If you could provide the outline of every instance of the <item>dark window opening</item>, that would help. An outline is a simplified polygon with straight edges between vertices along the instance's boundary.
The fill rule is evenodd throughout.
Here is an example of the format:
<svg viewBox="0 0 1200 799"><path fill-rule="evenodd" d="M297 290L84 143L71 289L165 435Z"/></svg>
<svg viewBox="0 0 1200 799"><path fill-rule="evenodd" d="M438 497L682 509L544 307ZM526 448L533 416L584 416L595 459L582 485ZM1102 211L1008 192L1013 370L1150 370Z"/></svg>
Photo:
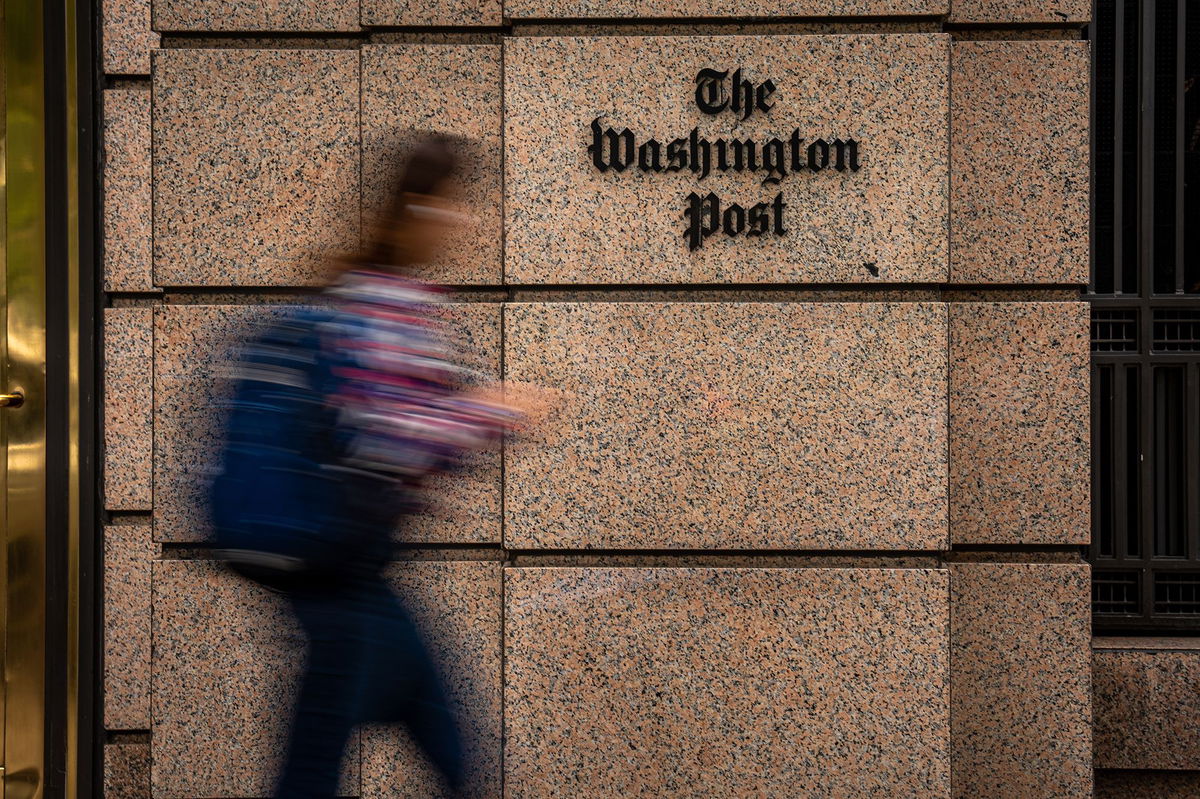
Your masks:
<svg viewBox="0 0 1200 799"><path fill-rule="evenodd" d="M1200 83L1200 5L1191 0L1096 0L1089 36L1093 46L1092 107L1093 184L1091 285L1093 497L1092 519L1093 615L1097 630L1143 632L1171 629L1200 632Z"/></svg>

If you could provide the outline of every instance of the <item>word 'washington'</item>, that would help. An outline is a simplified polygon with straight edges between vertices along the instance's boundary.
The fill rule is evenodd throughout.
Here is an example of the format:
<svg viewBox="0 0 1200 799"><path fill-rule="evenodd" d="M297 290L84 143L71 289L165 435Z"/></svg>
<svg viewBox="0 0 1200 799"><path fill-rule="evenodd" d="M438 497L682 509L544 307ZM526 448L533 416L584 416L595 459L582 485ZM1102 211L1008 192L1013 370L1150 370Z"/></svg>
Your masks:
<svg viewBox="0 0 1200 799"><path fill-rule="evenodd" d="M814 173L831 168L839 172L856 172L861 168L858 141L851 137L806 139L796 127L786 138L772 137L759 142L749 138L706 138L694 127L688 135L663 142L655 138L640 139L627 127L620 130L602 126L600 116L590 123L591 141L587 151L598 172L622 172L633 169L649 173L691 172L701 181L715 171L762 173L762 185L779 185L786 176L804 171ZM694 192L687 196L685 236L692 251L700 247L705 239L719 231L728 236L784 235L783 210L787 206L779 192L771 202L761 202L747 208L735 203L724 204L713 191L702 196ZM757 85L744 78L740 68L733 72L703 69L696 74L695 102L704 114L715 115L727 110L746 120L756 111L767 112L773 107L774 82L768 79Z"/></svg>
<svg viewBox="0 0 1200 799"><path fill-rule="evenodd" d="M637 144L635 135L627 127L619 132L610 127L602 128L598 117L591 122L592 144L587 148L594 165L602 173L611 169L621 173L632 166L644 172L676 172L689 170L702 180L713 171L764 172L763 183L777 185L789 174L805 170L818 172L831 166L838 171L859 171L858 142L853 139L814 140L806 144L798 128L793 130L787 140L772 138L760 143L747 139L709 139L700 136L697 128L693 128L687 137L674 139L664 145L653 137Z"/></svg>

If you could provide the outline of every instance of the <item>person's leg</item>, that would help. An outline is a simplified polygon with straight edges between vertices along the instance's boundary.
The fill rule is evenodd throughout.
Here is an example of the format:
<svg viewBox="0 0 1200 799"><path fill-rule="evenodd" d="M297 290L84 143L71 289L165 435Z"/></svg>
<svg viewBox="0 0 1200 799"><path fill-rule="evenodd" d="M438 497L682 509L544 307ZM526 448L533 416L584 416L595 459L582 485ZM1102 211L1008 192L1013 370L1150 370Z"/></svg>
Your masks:
<svg viewBox="0 0 1200 799"><path fill-rule="evenodd" d="M288 750L275 793L276 799L329 799L336 795L341 760L357 716L360 700L363 661L362 636L352 605L345 595L331 592L326 594L300 593L292 596L292 605L309 639L308 654L293 719Z"/></svg>
<svg viewBox="0 0 1200 799"><path fill-rule="evenodd" d="M431 660L425 655L416 667L417 678L417 689L409 701L402 706L404 710L402 719L413 738L433 763L453 791L461 791L465 778L465 760L458 720L446 697L441 678Z"/></svg>
<svg viewBox="0 0 1200 799"><path fill-rule="evenodd" d="M404 723L413 738L453 790L459 790L464 780L464 756L458 721L444 691L442 678L413 622L396 596L386 584L379 582L372 601L376 618L369 628L378 631L378 644L372 647L367 691L368 711L364 720Z"/></svg>

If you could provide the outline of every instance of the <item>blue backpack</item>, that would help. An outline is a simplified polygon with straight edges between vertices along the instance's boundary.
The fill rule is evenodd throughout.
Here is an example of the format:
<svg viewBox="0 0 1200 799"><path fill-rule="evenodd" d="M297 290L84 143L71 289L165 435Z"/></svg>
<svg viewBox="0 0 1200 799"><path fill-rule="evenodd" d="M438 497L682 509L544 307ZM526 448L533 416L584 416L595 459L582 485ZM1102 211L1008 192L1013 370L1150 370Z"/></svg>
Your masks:
<svg viewBox="0 0 1200 799"><path fill-rule="evenodd" d="M226 420L226 436L218 473L210 484L210 508L218 554L241 574L277 590L289 590L320 581L341 578L370 562L386 560L388 515L393 507L386 494L395 487L339 465L341 448L335 414L325 399L336 389L331 355L322 344L321 326L332 316L328 310L302 309L273 323L244 349Z"/></svg>

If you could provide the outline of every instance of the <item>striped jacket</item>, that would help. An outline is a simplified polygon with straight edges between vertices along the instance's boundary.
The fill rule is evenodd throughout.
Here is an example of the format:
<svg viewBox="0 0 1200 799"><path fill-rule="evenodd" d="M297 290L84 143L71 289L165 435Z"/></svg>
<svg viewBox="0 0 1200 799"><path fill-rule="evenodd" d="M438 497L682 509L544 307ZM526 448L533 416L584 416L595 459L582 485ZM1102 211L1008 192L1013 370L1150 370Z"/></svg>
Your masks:
<svg viewBox="0 0 1200 799"><path fill-rule="evenodd" d="M479 377L460 363L444 314L437 307L445 294L441 288L405 276L362 269L350 271L328 292L334 308L321 337L330 354L334 393L330 399L337 414L337 428L345 465L410 480L450 467L457 452L486 446L516 421L518 415L510 408L472 398L461 390Z"/></svg>

